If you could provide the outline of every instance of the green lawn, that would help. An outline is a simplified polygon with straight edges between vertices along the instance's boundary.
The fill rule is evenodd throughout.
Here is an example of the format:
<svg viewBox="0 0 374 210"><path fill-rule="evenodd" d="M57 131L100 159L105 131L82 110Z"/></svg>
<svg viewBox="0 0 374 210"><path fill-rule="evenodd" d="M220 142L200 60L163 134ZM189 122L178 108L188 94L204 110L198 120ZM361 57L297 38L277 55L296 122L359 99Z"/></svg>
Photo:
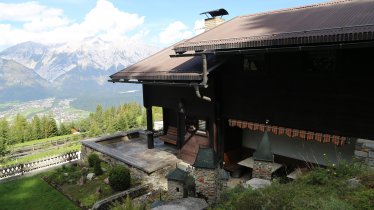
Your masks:
<svg viewBox="0 0 374 210"><path fill-rule="evenodd" d="M81 144L78 142L75 143L68 146L62 146L58 148L45 151L37 153L30 155L28 155L18 159L6 160L0 164L0 166L11 165L19 163L25 163L30 162L41 159L66 153L72 151L76 151L81 149Z"/></svg>
<svg viewBox="0 0 374 210"><path fill-rule="evenodd" d="M34 176L32 177L28 177L0 184L0 209L5 210L79 210L79 208L77 207L61 194L46 183L38 176Z"/></svg>
<svg viewBox="0 0 374 210"><path fill-rule="evenodd" d="M21 143L20 143L13 145L14 148L25 147L23 146L28 146L41 143L48 142L56 140L65 139L74 139L72 138L80 139L81 137L84 133L80 133L82 134L73 134L58 136L42 139L34 140Z"/></svg>
<svg viewBox="0 0 374 210"><path fill-rule="evenodd" d="M27 118L31 117L35 114L41 112L45 110L45 108L38 107L40 108L31 108L25 110L25 111L18 113L21 114L23 116L25 116Z"/></svg>
<svg viewBox="0 0 374 210"><path fill-rule="evenodd" d="M73 114L77 114L82 118L88 117L90 113L89 111L85 111L85 110L78 109L71 107L68 108L64 110L67 113Z"/></svg>

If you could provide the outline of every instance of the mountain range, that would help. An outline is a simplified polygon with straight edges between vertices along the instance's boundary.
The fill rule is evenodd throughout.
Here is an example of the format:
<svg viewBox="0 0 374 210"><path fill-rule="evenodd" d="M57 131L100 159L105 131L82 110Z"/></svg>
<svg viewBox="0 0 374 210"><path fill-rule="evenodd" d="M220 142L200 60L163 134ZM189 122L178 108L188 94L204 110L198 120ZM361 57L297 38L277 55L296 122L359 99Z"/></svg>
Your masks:
<svg viewBox="0 0 374 210"><path fill-rule="evenodd" d="M129 40L115 41L109 42L97 37L90 37L78 42L71 42L59 44L48 45L32 42L21 43L8 48L0 52L0 101L25 101L33 99L39 99L51 96L57 97L98 98L98 100L110 96L115 97L119 94L131 90L140 90L141 87L128 84L112 84L107 82L110 75L158 51L158 48L138 42Z"/></svg>

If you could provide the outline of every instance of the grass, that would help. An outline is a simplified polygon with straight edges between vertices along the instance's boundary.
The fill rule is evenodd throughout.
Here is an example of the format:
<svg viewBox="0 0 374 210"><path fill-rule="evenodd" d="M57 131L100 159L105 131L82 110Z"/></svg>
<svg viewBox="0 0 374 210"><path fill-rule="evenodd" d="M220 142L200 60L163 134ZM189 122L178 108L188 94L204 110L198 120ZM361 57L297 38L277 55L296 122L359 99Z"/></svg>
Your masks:
<svg viewBox="0 0 374 210"><path fill-rule="evenodd" d="M263 189L255 190L238 187L225 192L214 209L315 209L338 210L342 209L347 210L352 209L369 210L374 209L374 171L359 163L346 164L342 163L338 166L333 166L325 169L321 168L317 168L313 170L308 174L301 178L292 182L286 183L282 183L274 180L271 186ZM346 181L355 177L361 180L359 186L355 187L351 187Z"/></svg>
<svg viewBox="0 0 374 210"><path fill-rule="evenodd" d="M11 102L7 103L0 103L0 109L9 107L17 104L19 102Z"/></svg>
<svg viewBox="0 0 374 210"><path fill-rule="evenodd" d="M76 185L75 183L71 184L66 184L62 186L63 191L81 202L83 206L90 207L96 202L115 193L110 187L111 186L104 184L103 180L108 176L104 174L105 175L98 176L97 179L93 179L92 181L87 181L87 182L84 186L84 187ZM101 191L100 195L96 194L96 190L99 186L101 190Z"/></svg>
<svg viewBox="0 0 374 210"><path fill-rule="evenodd" d="M82 173L81 170L82 167L72 165L70 166L60 168L54 171L50 172L47 178L52 182L60 186L63 192L81 203L85 207L89 208L96 202L117 192L111 189L109 185L104 183L104 179L108 177L110 166L103 162L101 164L102 168L108 169L103 174L99 176L95 176L95 178L90 181L88 179L82 187L76 184L81 176ZM89 167L87 174L93 172L93 167ZM132 186L139 184L136 180L132 180ZM96 191L99 187L101 191L101 194L97 194ZM68 176L64 176L65 173Z"/></svg>
<svg viewBox="0 0 374 210"><path fill-rule="evenodd" d="M58 136L47 138L35 140L25 142L21 143L18 143L12 146L15 148L27 146L30 146L36 144L43 143L51 141L59 140L64 139L75 139L75 138L79 139L83 133L81 134L70 134L66 135Z"/></svg>
<svg viewBox="0 0 374 210"><path fill-rule="evenodd" d="M31 117L35 114L41 112L45 110L45 108L37 107L39 108L31 108L25 110L25 111L18 113L21 114L23 116L25 116L27 118Z"/></svg>
<svg viewBox="0 0 374 210"><path fill-rule="evenodd" d="M88 117L90 112L88 111L83 110L74 108L72 107L70 107L64 110L67 113L76 114L80 116L82 118Z"/></svg>
<svg viewBox="0 0 374 210"><path fill-rule="evenodd" d="M77 165L68 165L49 172L46 178L51 182L59 186L65 194L77 201L80 202L80 205L86 207L87 209L92 207L92 205L98 201L116 193L109 185L104 183L104 179L109 176L109 172L111 167L105 162L101 162L101 167L106 169L103 174L99 176L95 176L91 181L87 179L86 183L81 186L76 184L82 175L83 174L91 173L95 170L91 167L85 167ZM135 179L131 179L131 187L135 186L140 184L139 180ZM96 192L99 187L101 192L99 194Z"/></svg>
<svg viewBox="0 0 374 210"><path fill-rule="evenodd" d="M79 208L77 207L61 194L46 183L42 180L40 175L24 178L15 180L0 184L0 209L5 210L48 210L52 209L57 210L79 210Z"/></svg>
<svg viewBox="0 0 374 210"><path fill-rule="evenodd" d="M24 163L31 162L37 160L42 159L53 156L58 155L72 151L80 150L81 146L82 145L78 142L75 144L71 145L49 150L37 153L23 157L18 159L6 160L2 163L1 163L0 167L3 165L11 165L20 163Z"/></svg>

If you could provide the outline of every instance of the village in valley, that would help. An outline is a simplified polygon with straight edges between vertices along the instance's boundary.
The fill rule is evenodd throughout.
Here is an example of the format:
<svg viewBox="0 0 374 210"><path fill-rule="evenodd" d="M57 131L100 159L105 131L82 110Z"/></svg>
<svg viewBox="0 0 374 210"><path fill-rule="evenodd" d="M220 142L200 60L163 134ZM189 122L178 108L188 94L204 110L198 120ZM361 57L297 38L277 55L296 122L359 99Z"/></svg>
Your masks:
<svg viewBox="0 0 374 210"><path fill-rule="evenodd" d="M0 103L0 209L139 210L151 209L156 210L184 209L188 210L315 209L374 210L374 96L371 79L372 53L374 49L374 0L299 1L291 3L285 1L251 2L252 10L246 1L235 2L223 1L224 7L193 1L180 3L186 10L166 13L163 6L175 7L165 0L146 4L98 0L91 11L79 22L69 25L73 19L62 18L63 9L44 10L49 7L38 2L20 3L0 3L0 8L35 8L45 12L48 21L55 13L63 28L56 26L57 34L52 31L44 31L57 36L61 31L74 32L67 45L51 41L54 50L79 48L76 54L68 59L72 64L67 68L59 69L60 65L51 66L56 79L69 83L72 76L79 77L79 82L100 78L108 90L118 93L118 86L127 87L128 91L119 91L118 98L141 90L142 102L131 101L111 106L97 104L94 112L75 108L76 98L47 97L24 102L12 100ZM9 49L0 54L0 79L5 84L16 84L7 81L10 67L23 72L35 70L33 77L51 77L52 73L45 68L38 69L37 59L48 57L48 47L28 42L25 50L11 54ZM144 50L148 44L159 42L160 50L153 54L140 52L127 54L113 46L107 47L114 41ZM106 70L89 69L87 57L105 62ZM161 22L185 16L186 23L175 21L160 31ZM2 21L23 21L9 14L0 17L0 33ZM199 19L195 21L193 31L186 24L194 11ZM35 31L34 20L25 24L26 32ZM101 91L94 85L87 83L94 93ZM140 14L126 12L127 6ZM121 59L109 58L112 54L117 54ZM15 60L8 61L10 53ZM91 33L99 37L86 37ZM93 62L96 69L100 62ZM90 55L92 45L95 51ZM42 82L32 88L38 88Z"/></svg>
<svg viewBox="0 0 374 210"><path fill-rule="evenodd" d="M87 116L89 112L87 111L77 109L73 108L71 104L75 99L73 98L64 99L50 98L45 98L47 99L36 100L25 102L13 102L2 105L0 111L0 118L5 118L10 119L14 118L17 114L21 114L30 119L35 115L52 115L58 123L70 122L77 121Z"/></svg>

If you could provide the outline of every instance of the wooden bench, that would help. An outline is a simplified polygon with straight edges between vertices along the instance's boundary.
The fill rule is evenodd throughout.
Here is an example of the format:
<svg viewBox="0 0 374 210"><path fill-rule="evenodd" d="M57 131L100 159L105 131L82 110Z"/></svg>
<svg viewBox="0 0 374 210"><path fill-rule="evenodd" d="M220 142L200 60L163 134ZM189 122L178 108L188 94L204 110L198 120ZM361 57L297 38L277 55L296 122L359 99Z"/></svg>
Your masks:
<svg viewBox="0 0 374 210"><path fill-rule="evenodd" d="M160 136L159 139L165 142L175 145L177 144L177 128L172 126L169 126L167 130L167 131L166 135Z"/></svg>
<svg viewBox="0 0 374 210"><path fill-rule="evenodd" d="M238 175L236 176L240 176L242 168L242 166L237 163L241 160L242 160L242 153L241 148L237 148L237 149L232 150L224 153L224 164L223 168L227 171L229 171L231 175L236 174Z"/></svg>

